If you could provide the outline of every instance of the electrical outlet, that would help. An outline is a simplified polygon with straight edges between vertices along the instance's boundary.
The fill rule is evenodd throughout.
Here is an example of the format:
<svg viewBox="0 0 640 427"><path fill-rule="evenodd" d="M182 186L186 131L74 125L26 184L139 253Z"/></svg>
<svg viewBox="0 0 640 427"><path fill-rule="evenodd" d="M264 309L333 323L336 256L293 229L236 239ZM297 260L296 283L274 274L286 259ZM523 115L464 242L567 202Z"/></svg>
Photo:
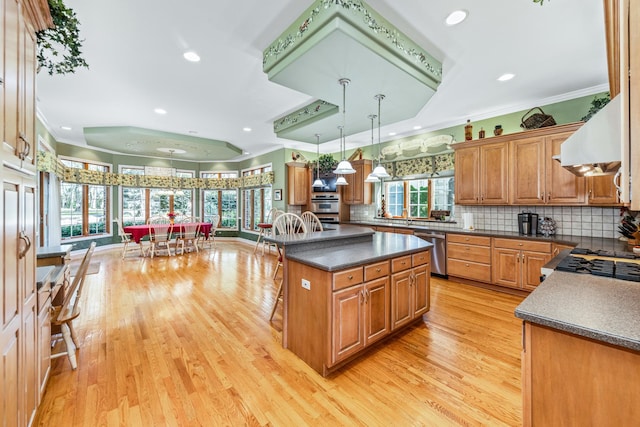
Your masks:
<svg viewBox="0 0 640 427"><path fill-rule="evenodd" d="M302 288L309 290L311 289L311 285L309 280L303 279L302 278L301 283Z"/></svg>

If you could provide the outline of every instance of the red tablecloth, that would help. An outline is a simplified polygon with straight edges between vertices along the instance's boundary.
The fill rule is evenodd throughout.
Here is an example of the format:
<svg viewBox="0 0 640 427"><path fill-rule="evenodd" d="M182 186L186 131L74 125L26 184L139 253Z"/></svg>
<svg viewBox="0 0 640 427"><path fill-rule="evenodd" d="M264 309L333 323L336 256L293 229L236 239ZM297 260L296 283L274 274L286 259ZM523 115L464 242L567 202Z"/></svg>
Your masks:
<svg viewBox="0 0 640 427"><path fill-rule="evenodd" d="M140 243L140 240L145 236L149 234L149 225L134 225L123 227L125 233L131 233L133 239L136 243ZM208 238L212 227L212 223L199 223L200 228L199 232L204 234ZM184 231L184 227L183 224L176 223L173 226L174 233Z"/></svg>

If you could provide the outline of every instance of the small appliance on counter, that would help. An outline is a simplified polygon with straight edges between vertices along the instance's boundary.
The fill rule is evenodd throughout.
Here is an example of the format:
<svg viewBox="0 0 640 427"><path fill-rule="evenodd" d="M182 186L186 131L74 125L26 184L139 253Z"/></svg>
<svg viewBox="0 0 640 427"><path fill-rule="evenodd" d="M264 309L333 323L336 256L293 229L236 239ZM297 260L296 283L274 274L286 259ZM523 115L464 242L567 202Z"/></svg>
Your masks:
<svg viewBox="0 0 640 427"><path fill-rule="evenodd" d="M518 230L520 235L536 235L538 231L538 214L527 212L523 212L518 214Z"/></svg>

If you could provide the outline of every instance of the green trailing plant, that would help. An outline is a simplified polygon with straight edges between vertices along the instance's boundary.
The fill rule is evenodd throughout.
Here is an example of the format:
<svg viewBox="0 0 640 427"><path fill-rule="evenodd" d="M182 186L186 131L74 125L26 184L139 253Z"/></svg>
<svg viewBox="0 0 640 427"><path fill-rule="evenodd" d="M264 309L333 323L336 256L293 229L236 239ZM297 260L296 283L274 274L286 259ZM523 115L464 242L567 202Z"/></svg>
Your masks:
<svg viewBox="0 0 640 427"><path fill-rule="evenodd" d="M589 120L592 116L609 103L610 99L610 95L611 94L607 93L603 96L599 97L596 96L591 102L591 106L587 113L581 120L585 122Z"/></svg>
<svg viewBox="0 0 640 427"><path fill-rule="evenodd" d="M49 7L53 22L54 27L37 32L37 48L38 69L46 69L50 75L57 74L61 74L74 73L77 68L82 67L88 68L88 64L82 56L82 45L84 40L80 39L79 28L80 23L76 16L75 12L70 8L66 7L62 0L48 0Z"/></svg>
<svg viewBox="0 0 640 427"><path fill-rule="evenodd" d="M321 173L328 173L333 171L337 165L338 162L335 160L331 154L323 154L318 157L319 171Z"/></svg>

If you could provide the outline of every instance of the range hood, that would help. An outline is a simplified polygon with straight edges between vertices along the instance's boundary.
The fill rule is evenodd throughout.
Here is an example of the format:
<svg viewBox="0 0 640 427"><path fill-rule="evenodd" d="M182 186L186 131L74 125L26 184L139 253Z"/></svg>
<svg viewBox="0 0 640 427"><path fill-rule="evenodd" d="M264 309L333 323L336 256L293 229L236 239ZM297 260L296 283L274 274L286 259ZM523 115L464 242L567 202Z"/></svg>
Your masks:
<svg viewBox="0 0 640 427"><path fill-rule="evenodd" d="M616 96L561 145L561 153L559 157L553 157L566 169L578 176L589 176L615 174L621 166L622 154L622 102L620 96Z"/></svg>

